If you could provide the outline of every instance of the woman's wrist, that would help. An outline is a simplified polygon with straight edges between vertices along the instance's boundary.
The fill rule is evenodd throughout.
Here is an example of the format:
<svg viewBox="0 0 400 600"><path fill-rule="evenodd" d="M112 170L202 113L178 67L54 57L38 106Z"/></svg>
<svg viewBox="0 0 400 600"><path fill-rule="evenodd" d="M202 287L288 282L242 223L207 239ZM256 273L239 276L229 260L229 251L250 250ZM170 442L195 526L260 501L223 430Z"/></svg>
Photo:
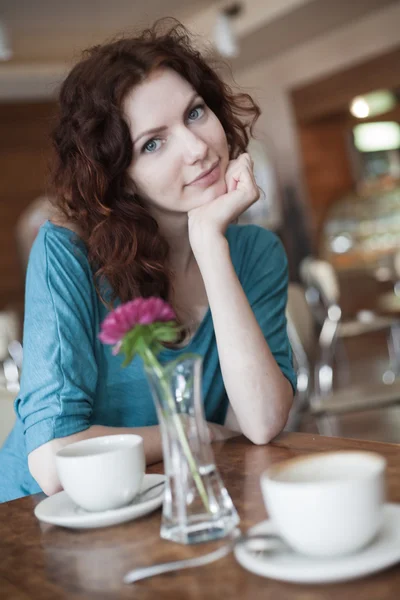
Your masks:
<svg viewBox="0 0 400 600"><path fill-rule="evenodd" d="M214 262L220 257L225 257L229 256L229 245L227 239L222 233L215 231L202 231L202 235L197 237L191 238L190 241L193 253L200 268L204 263L205 267L208 262L216 263Z"/></svg>

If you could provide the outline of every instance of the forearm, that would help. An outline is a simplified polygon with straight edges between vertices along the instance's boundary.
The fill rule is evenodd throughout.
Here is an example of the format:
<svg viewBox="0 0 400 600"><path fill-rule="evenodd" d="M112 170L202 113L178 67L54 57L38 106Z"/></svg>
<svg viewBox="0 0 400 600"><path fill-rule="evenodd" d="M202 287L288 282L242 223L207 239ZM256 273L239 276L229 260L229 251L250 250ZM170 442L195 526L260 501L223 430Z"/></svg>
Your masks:
<svg viewBox="0 0 400 600"><path fill-rule="evenodd" d="M203 278L212 315L222 374L229 399L238 422L244 434L256 443L266 443L281 431L285 424L293 396L290 384L282 373L271 352L235 272L230 256L227 240L222 236L214 236L207 244L203 241L201 251L194 252Z"/></svg>
<svg viewBox="0 0 400 600"><path fill-rule="evenodd" d="M82 440L110 435L133 434L141 436L143 440L146 463L148 465L162 461L163 455L160 429L159 425L135 428L122 428L93 425L87 429L69 436L54 439L39 447L29 454L28 463L31 474L45 493L51 495L62 490L55 464L55 456L58 450L72 443ZM226 427L210 423L208 425L210 433L211 441L220 441L240 434Z"/></svg>

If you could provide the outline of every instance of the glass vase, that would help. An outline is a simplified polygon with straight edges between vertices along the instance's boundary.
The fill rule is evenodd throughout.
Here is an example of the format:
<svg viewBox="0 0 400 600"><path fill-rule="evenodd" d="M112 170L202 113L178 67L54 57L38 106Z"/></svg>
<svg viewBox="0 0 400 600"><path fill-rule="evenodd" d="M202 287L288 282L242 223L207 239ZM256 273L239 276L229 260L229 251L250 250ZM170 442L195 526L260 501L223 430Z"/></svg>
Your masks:
<svg viewBox="0 0 400 600"><path fill-rule="evenodd" d="M202 357L192 354L187 354L159 368L145 367L155 403L161 431L166 479L161 528L160 534L162 538L186 544L190 544L218 539L230 534L239 522L239 517L217 469L211 445L208 427L204 417L202 397Z"/></svg>

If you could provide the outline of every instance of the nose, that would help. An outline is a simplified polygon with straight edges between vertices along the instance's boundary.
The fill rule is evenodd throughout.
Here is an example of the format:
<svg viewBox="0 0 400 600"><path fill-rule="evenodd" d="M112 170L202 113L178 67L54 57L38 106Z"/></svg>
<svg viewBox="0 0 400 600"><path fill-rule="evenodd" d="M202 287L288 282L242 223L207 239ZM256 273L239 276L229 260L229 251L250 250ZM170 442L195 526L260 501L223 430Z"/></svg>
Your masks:
<svg viewBox="0 0 400 600"><path fill-rule="evenodd" d="M206 142L195 133L186 127L183 131L183 139L182 148L185 160L189 164L196 163L194 162L200 161L206 158L208 151L208 146Z"/></svg>

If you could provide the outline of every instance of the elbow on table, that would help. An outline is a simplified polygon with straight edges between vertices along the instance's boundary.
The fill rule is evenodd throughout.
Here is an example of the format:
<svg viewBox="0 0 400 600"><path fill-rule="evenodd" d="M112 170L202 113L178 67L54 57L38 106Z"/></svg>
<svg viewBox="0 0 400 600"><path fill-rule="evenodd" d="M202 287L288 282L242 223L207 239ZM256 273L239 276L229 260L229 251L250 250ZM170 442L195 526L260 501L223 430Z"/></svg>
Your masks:
<svg viewBox="0 0 400 600"><path fill-rule="evenodd" d="M28 464L29 470L32 476L46 495L50 496L62 490L62 487L59 481L55 466L54 455L53 449L51 443L47 443L32 451L28 456Z"/></svg>
<svg viewBox="0 0 400 600"><path fill-rule="evenodd" d="M62 487L58 481L42 479L44 480L40 481L36 480L44 493L48 496L51 496L61 491L62 491Z"/></svg>
<svg viewBox="0 0 400 600"><path fill-rule="evenodd" d="M265 445L269 443L282 431L284 426L281 428L276 428L266 427L263 429L260 428L259 430L249 432L246 436L253 444L258 445Z"/></svg>
<svg viewBox="0 0 400 600"><path fill-rule="evenodd" d="M243 432L250 441L256 445L265 445L269 443L282 432L287 422L292 404L292 399L286 403L282 403L280 410L275 414L273 420L269 419L264 425L258 422L257 427L252 428L249 432Z"/></svg>

